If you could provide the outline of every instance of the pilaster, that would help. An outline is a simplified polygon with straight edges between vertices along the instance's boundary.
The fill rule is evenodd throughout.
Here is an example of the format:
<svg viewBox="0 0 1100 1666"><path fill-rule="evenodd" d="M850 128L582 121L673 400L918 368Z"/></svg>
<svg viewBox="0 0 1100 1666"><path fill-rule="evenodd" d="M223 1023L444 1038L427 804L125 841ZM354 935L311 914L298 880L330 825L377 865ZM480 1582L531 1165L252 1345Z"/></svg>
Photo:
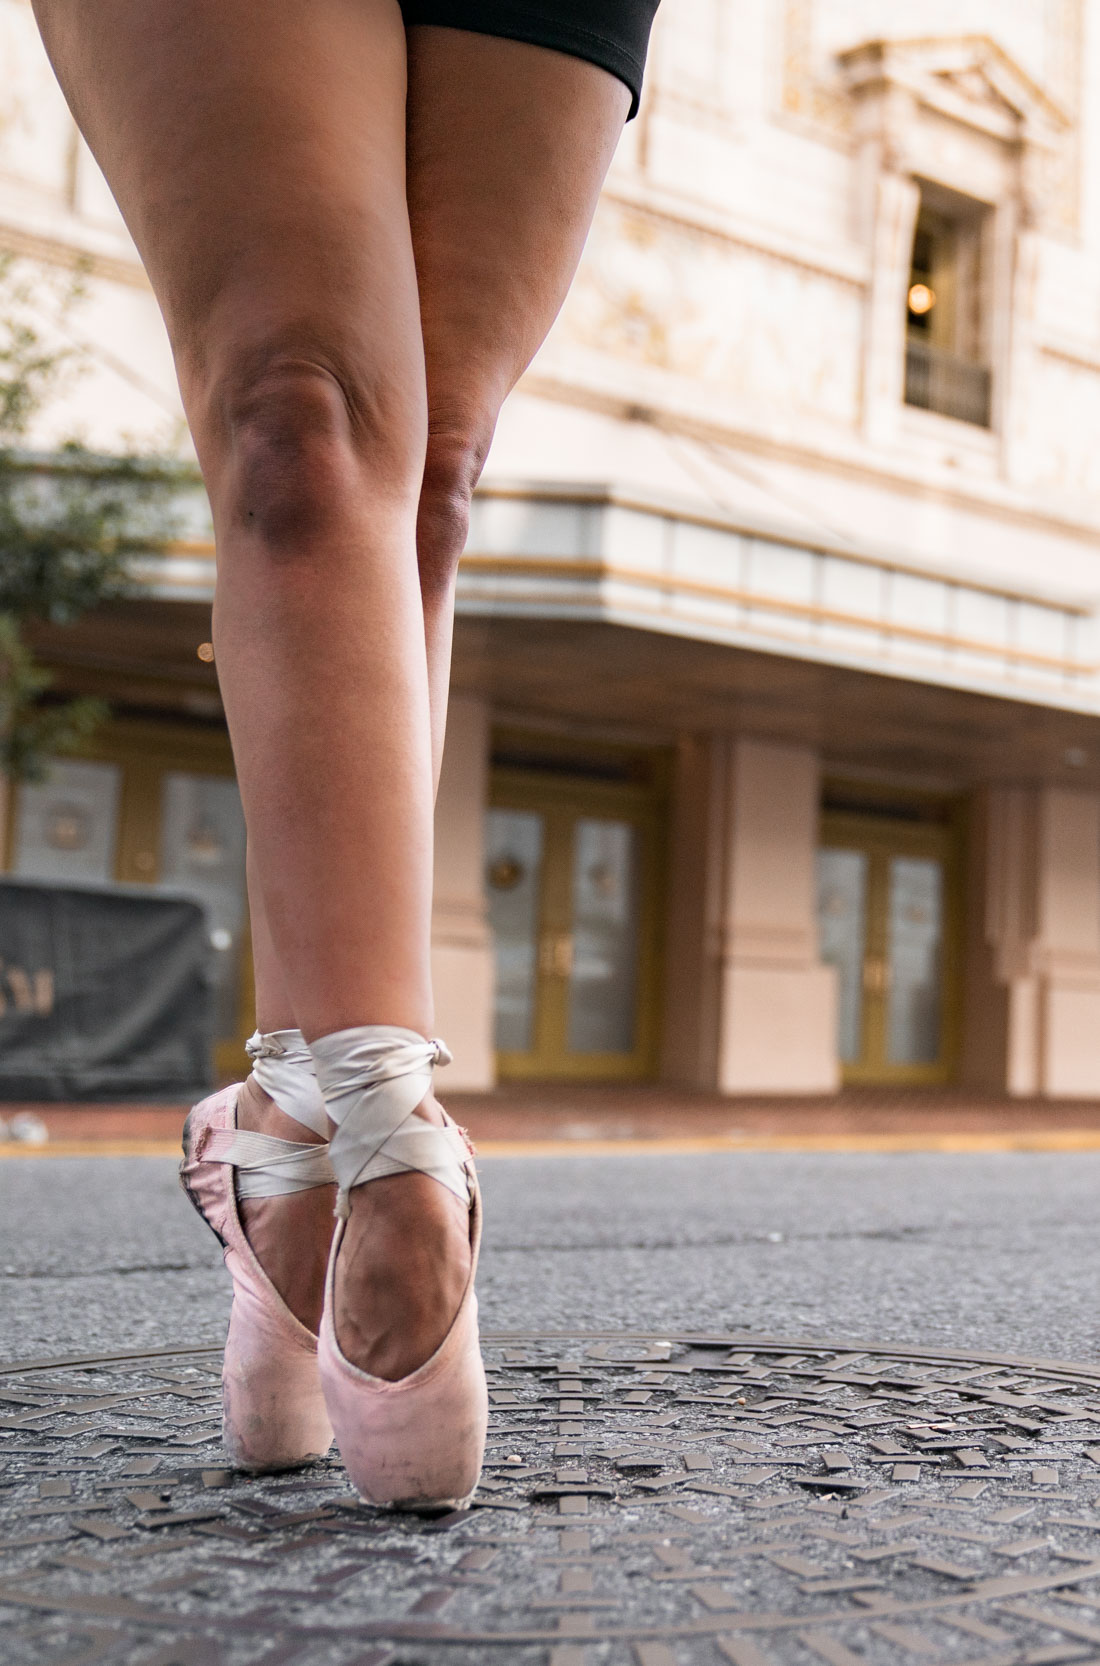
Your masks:
<svg viewBox="0 0 1100 1666"><path fill-rule="evenodd" d="M975 906L981 918L972 917L963 1079L976 1087L1017 1096L1090 1097L1100 1092L1100 792L1049 787L989 789L975 818Z"/></svg>
<svg viewBox="0 0 1100 1666"><path fill-rule="evenodd" d="M676 751L669 832L668 901L664 938L664 986L661 1079L713 1091L717 1088L724 903L726 794L729 760L729 743L709 736L683 736Z"/></svg>
<svg viewBox="0 0 1100 1666"><path fill-rule="evenodd" d="M739 738L730 744L727 809L724 938L721 978L718 1087L726 1093L829 1093L840 1085L836 1045L836 972L819 961L816 913L816 857L820 795L819 762L813 750Z"/></svg>
<svg viewBox="0 0 1100 1666"><path fill-rule="evenodd" d="M729 1094L828 1093L838 1088L835 972L819 961L816 913L816 858L819 806L819 766L813 750L733 737L696 738L681 744L676 781L667 948L666 1028L663 1066L666 1077Z"/></svg>
<svg viewBox="0 0 1100 1666"><path fill-rule="evenodd" d="M493 1008L493 959L484 888L484 817L487 798L489 758L489 713L484 701L457 696L451 700L435 822L434 889L431 956L436 1005L436 1031L449 1045L455 1060L440 1079L440 1090L480 1091L492 1087L496 1078L492 1038Z"/></svg>

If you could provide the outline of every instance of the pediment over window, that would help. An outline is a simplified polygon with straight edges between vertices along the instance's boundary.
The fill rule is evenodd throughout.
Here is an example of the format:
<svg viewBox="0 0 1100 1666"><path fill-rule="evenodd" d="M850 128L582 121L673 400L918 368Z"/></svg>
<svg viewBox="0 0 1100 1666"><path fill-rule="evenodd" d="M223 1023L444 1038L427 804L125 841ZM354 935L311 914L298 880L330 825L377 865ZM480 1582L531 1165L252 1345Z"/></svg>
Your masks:
<svg viewBox="0 0 1100 1666"><path fill-rule="evenodd" d="M1070 126L1070 117L995 41L981 35L900 40L870 40L837 56L851 95L862 101L895 93L904 95L926 109L1005 143L1053 148Z"/></svg>

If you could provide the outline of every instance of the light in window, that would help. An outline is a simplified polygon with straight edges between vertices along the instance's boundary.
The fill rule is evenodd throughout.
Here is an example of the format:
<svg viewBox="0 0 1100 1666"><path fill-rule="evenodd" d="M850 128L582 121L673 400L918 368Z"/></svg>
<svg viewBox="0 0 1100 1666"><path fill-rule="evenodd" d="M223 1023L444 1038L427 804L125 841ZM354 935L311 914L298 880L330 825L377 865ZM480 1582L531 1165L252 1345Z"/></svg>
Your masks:
<svg viewBox="0 0 1100 1666"><path fill-rule="evenodd" d="M984 274L989 216L986 206L933 185L922 185L906 293L907 315L906 326L905 403L984 428L991 423L991 374L988 361L989 323L984 303L987 287Z"/></svg>

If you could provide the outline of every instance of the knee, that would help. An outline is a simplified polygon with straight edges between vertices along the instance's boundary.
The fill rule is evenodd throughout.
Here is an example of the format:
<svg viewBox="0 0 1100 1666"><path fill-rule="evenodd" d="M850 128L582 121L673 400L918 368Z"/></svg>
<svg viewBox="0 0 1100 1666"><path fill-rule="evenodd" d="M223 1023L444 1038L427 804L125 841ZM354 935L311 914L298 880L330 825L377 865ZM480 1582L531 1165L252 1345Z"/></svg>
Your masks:
<svg viewBox="0 0 1100 1666"><path fill-rule="evenodd" d="M330 355L299 349L283 339L235 354L212 381L206 403L207 427L218 453L217 478L222 511L236 528L253 531L270 551L288 553L334 531L354 506L407 497L411 509L424 442L410 401L381 374L373 376Z"/></svg>
<svg viewBox="0 0 1100 1666"><path fill-rule="evenodd" d="M471 498L487 454L488 441L461 430L449 434L429 434L417 520L417 551L422 592L427 595L449 592L468 536Z"/></svg>

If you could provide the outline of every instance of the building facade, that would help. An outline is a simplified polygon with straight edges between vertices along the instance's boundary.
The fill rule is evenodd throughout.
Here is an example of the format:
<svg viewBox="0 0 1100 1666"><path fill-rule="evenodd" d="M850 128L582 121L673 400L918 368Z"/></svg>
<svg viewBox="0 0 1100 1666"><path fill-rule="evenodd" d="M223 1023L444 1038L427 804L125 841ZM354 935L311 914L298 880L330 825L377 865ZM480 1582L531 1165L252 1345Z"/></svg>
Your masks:
<svg viewBox="0 0 1100 1666"><path fill-rule="evenodd" d="M477 498L459 585L452 707L438 816L434 937L439 1026L456 1053L451 1086L482 1089L500 1078L663 1080L729 1093L830 1093L842 1083L959 1083L976 1091L1062 1098L1100 1093L1100 7L1091 0L926 0L919 19L885 0L663 0L642 112L624 135L572 293L551 336L505 409ZM105 692L117 714L90 754L10 796L5 860L15 872L185 886L206 901L222 970L220 1022L228 1071L250 1024L241 816L208 641L215 554L199 497L189 537L142 571L143 594L42 641L63 686ZM43 318L86 344L96 368L71 389L44 446L74 424L105 447L128 433L171 448L186 445L167 349L149 289L110 199L53 86L26 0L0 0L0 244L43 272ZM90 299L62 326L51 311L49 276L85 262Z"/></svg>

